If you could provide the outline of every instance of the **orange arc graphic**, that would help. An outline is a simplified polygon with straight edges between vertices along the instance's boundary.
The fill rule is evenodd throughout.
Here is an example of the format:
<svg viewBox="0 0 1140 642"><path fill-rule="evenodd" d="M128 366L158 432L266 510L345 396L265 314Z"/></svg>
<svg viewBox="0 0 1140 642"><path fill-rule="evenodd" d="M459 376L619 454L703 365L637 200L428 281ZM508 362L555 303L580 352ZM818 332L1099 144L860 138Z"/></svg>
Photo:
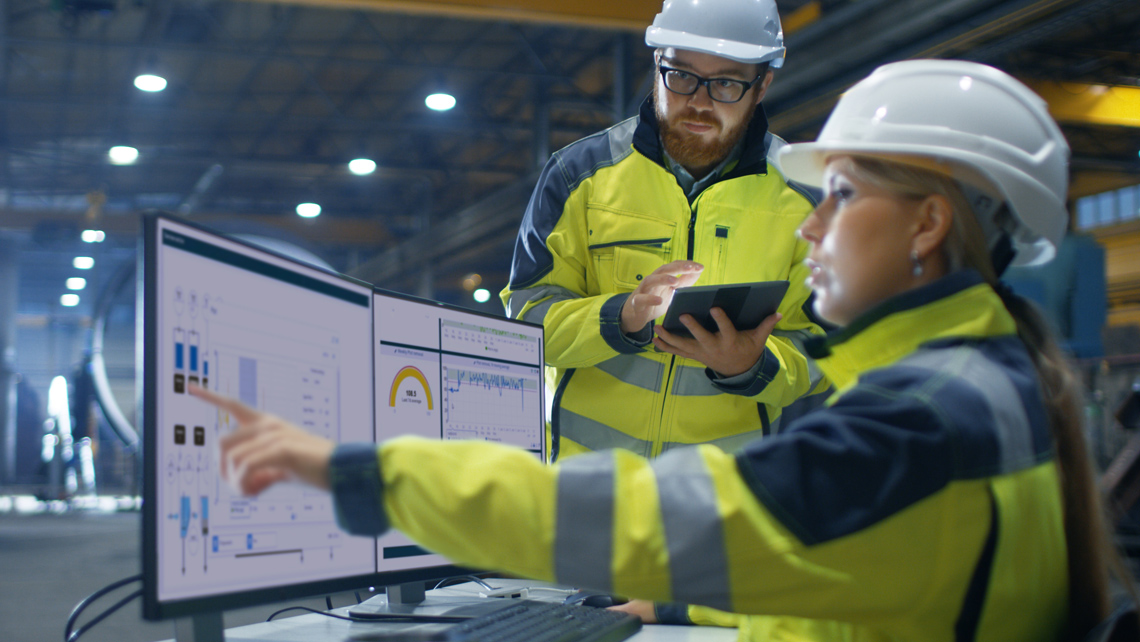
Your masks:
<svg viewBox="0 0 1140 642"><path fill-rule="evenodd" d="M390 407L395 407L397 393L400 383L405 379L410 377L418 380L421 384L425 393L427 401L427 406L429 410L433 409L433 402L430 387L424 374L417 368L413 366L405 366L398 372L393 381L390 392L389 403Z"/></svg>

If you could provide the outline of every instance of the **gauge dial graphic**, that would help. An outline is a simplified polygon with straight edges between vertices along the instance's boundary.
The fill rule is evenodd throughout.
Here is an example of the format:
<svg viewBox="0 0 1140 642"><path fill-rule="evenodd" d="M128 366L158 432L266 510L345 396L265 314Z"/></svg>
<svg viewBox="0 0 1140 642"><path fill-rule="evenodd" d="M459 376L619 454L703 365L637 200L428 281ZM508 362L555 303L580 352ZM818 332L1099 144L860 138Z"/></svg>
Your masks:
<svg viewBox="0 0 1140 642"><path fill-rule="evenodd" d="M433 410L433 401L430 388L427 379L419 369L413 366L405 366L399 370L394 379L390 390L389 401L389 406L395 408L397 403L404 404L425 405L428 410Z"/></svg>

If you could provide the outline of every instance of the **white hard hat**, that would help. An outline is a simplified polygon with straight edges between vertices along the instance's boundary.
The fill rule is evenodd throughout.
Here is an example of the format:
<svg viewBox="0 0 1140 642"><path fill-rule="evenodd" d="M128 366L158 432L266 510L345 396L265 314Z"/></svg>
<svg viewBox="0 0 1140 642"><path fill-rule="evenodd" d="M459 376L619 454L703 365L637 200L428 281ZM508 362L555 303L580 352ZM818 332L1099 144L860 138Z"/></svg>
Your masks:
<svg viewBox="0 0 1140 642"><path fill-rule="evenodd" d="M788 145L779 156L780 165L790 179L820 187L826 158L837 153L863 155L917 157L931 160L963 184L986 191L1006 204L1013 217L1000 220L1004 208L974 207L992 248L1006 234L1016 252L1012 265L1030 265L1050 260L1066 231L1069 146L1042 99L1018 80L995 68L971 62L943 60L912 60L883 65L842 95L815 142Z"/></svg>
<svg viewBox="0 0 1140 642"><path fill-rule="evenodd" d="M785 52L783 34L775 0L665 0L662 9L646 32L646 45L657 48L674 48L702 52L747 63L769 62L772 67L782 67Z"/></svg>

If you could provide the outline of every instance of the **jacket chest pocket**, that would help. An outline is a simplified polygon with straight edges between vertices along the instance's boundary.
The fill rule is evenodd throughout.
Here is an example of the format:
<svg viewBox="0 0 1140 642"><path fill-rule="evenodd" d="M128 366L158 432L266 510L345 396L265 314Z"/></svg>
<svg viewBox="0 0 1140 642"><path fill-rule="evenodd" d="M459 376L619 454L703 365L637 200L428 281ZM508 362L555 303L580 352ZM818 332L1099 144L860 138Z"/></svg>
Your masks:
<svg viewBox="0 0 1140 642"><path fill-rule="evenodd" d="M715 233L713 241L712 257L710 274L716 277L716 282L725 282L725 276L729 259L728 252L728 245L729 227L717 225L715 229Z"/></svg>
<svg viewBox="0 0 1140 642"><path fill-rule="evenodd" d="M673 225L668 223L638 219L627 221L622 217L610 213L611 220L605 220L605 225L591 226L589 251L599 293L627 292L634 290L644 278L669 261L672 242Z"/></svg>

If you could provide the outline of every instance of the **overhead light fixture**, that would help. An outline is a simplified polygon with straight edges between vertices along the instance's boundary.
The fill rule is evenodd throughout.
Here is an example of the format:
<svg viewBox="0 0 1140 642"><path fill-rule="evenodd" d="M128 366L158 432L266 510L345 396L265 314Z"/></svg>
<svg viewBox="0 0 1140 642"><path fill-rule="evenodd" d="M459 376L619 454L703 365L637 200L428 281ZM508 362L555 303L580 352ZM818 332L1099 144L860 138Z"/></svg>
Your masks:
<svg viewBox="0 0 1140 642"><path fill-rule="evenodd" d="M144 73L135 77L134 84L139 90L153 93L163 91L167 86L167 82L165 78L154 74Z"/></svg>
<svg viewBox="0 0 1140 642"><path fill-rule="evenodd" d="M480 303L486 303L490 298L490 291L484 288L480 288L473 291L473 296L474 300Z"/></svg>
<svg viewBox="0 0 1140 642"><path fill-rule="evenodd" d="M374 160L366 158L357 158L348 162L348 168L351 173L359 176L368 175L374 172L377 166Z"/></svg>
<svg viewBox="0 0 1140 642"><path fill-rule="evenodd" d="M78 305L80 301L80 297L76 294L63 294L60 298L60 305L67 307L74 307Z"/></svg>
<svg viewBox="0 0 1140 642"><path fill-rule="evenodd" d="M89 229L81 231L81 241L88 243L100 243L104 241L105 237L105 233L100 230L95 230Z"/></svg>
<svg viewBox="0 0 1140 642"><path fill-rule="evenodd" d="M321 207L318 203L307 202L305 203L301 203L296 206L296 213L303 218L313 218L319 216L321 212Z"/></svg>
<svg viewBox="0 0 1140 642"><path fill-rule="evenodd" d="M425 105L430 109L437 111L448 111L456 106L456 100L454 96L446 93L435 93L428 95L425 99Z"/></svg>
<svg viewBox="0 0 1140 642"><path fill-rule="evenodd" d="M110 149L108 153L111 163L118 165L129 165L135 163L139 155L138 149L128 146L115 146Z"/></svg>
<svg viewBox="0 0 1140 642"><path fill-rule="evenodd" d="M86 279L79 277L71 277L66 279L66 288L70 290L76 291L85 289L86 285Z"/></svg>
<svg viewBox="0 0 1140 642"><path fill-rule="evenodd" d="M85 270L93 268L94 264L94 260L92 257L81 256L73 258L73 267L77 269Z"/></svg>

